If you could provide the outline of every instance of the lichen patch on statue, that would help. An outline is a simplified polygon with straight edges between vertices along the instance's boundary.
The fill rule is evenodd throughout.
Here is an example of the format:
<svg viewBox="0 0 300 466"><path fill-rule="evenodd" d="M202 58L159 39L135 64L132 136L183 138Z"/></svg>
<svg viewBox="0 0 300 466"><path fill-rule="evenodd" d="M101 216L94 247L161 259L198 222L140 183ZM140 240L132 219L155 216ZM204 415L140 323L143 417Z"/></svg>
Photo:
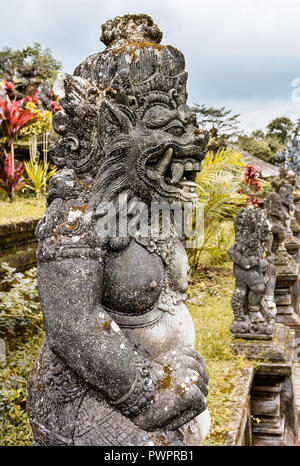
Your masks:
<svg viewBox="0 0 300 466"><path fill-rule="evenodd" d="M54 115L53 125L59 139L50 148L51 158L59 169L52 178L47 193L47 208L37 228L38 246L38 282L46 332L46 339L28 384L28 409L36 445L175 445L201 444L209 416L200 414L206 411L207 379L204 360L194 349L194 325L185 305L188 267L185 249L171 216L169 222L169 236L157 238L147 234L142 235L133 228L133 211L150 209L153 203L194 203L197 198L195 180L205 154L208 134L199 130L194 112L186 105L186 78L184 57L175 47L160 45L162 34L151 18L145 15L125 15L103 24L101 39L107 47L104 52L93 54L77 67L73 75L61 75L58 85L62 110ZM149 219L141 214L139 218L140 227L148 227ZM106 218L113 218L108 230L104 232ZM124 229L124 205L126 209L126 222L132 227Z"/></svg>

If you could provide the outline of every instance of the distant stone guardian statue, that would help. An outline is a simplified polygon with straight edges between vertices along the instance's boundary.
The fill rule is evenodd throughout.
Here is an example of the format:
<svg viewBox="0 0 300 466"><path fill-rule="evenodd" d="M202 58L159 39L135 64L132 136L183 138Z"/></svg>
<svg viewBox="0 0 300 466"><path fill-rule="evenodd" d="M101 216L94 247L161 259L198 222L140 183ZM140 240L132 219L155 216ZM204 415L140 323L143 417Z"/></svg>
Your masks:
<svg viewBox="0 0 300 466"><path fill-rule="evenodd" d="M281 168L279 176L272 179L272 185L273 191L266 196L264 200L264 208L266 211L268 219L272 226L273 240L272 250L275 256L276 276L275 299L277 307L277 314L276 321L287 324L298 325L299 319L299 301L298 266L296 259L298 260L300 247L300 240L294 235L298 234L299 228L294 217L295 209L294 199L297 182L296 176L285 168Z"/></svg>
<svg viewBox="0 0 300 466"><path fill-rule="evenodd" d="M101 39L107 47L104 51L90 56L76 68L74 75L63 75L61 79L60 102L62 110L53 117L53 126L59 137L50 150L52 159L59 168L49 183L46 210L37 228L39 242L37 271L39 292L44 318L46 337L28 383L27 404L35 445L184 445L199 444L207 432L209 416L206 409L207 379L203 357L194 349L194 325L185 303L186 295L187 256L182 241L171 222L169 235L163 239L128 233L117 235L113 229L122 227L124 218L120 198L127 200L129 221L132 210L139 203L149 208L153 202L192 202L195 198L195 178L204 157L208 136L198 129L195 115L187 105L185 61L182 53L173 47L159 45L163 34L147 15L126 15L106 22L102 27ZM102 229L106 219L115 216L116 224L104 234Z"/></svg>
<svg viewBox="0 0 300 466"><path fill-rule="evenodd" d="M232 298L232 308L234 312L234 320L231 326L231 332L236 338L271 340L275 329L276 307L274 299L274 292L276 279L274 262L275 258L272 249L273 237L271 227L264 210L251 206L249 206L240 210L234 219L235 235L235 241L228 251L228 253L234 264L233 269L236 282Z"/></svg>

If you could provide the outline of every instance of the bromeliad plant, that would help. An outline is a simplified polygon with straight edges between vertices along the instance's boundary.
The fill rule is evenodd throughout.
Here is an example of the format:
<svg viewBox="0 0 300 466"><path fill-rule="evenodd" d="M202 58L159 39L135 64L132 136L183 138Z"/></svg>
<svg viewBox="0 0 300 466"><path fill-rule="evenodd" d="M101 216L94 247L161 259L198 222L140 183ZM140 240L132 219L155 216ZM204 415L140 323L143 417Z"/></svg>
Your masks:
<svg viewBox="0 0 300 466"><path fill-rule="evenodd" d="M50 163L45 164L36 160L35 162L30 161L28 162L24 162L25 167L27 175L27 178L22 177L25 182L24 186L31 190L35 192L36 196L38 197L46 190L46 186L47 182L55 172L58 169L55 167L49 171L49 167Z"/></svg>

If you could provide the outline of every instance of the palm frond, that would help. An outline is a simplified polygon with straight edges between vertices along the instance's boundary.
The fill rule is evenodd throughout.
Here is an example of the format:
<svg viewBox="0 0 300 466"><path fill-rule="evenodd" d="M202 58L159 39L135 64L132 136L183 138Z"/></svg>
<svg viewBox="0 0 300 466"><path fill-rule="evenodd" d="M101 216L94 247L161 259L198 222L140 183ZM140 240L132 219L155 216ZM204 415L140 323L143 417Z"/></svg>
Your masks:
<svg viewBox="0 0 300 466"><path fill-rule="evenodd" d="M219 149L216 153L208 152L203 162L201 171L197 177L197 186L198 202L203 204L204 208L204 238L202 246L196 249L189 249L188 254L191 267L194 271L198 269L205 255L211 256L218 260L224 259L227 250L234 237L233 223L233 219L239 209L245 205L247 196L239 193L243 179L243 172L242 167L246 166L241 160L243 155L238 151L234 149Z"/></svg>

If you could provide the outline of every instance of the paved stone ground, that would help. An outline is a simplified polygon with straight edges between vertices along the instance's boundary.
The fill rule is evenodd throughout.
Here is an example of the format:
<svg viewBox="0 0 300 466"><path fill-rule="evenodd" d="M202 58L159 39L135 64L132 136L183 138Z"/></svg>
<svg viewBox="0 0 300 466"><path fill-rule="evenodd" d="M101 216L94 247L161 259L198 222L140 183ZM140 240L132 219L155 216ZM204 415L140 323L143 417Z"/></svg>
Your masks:
<svg viewBox="0 0 300 466"><path fill-rule="evenodd" d="M299 425L298 436L298 440L300 443L300 362L296 362L298 363L294 363L294 369L293 367L294 376L294 386L296 403L298 411Z"/></svg>

